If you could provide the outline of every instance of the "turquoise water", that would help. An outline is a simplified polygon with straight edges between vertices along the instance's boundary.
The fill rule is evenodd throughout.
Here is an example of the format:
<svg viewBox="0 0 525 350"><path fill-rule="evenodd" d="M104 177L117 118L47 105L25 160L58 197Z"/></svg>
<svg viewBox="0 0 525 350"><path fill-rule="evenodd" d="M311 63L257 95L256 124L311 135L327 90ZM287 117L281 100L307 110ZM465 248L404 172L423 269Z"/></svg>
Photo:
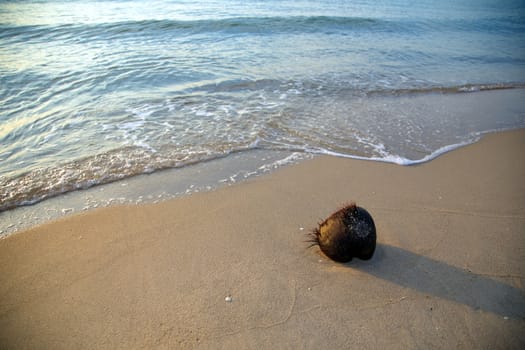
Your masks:
<svg viewBox="0 0 525 350"><path fill-rule="evenodd" d="M525 127L525 3L521 1L370 1L232 1L163 1L0 1L0 211L46 198L57 194L167 168L180 167L237 153L259 150L331 154L407 164L427 161L451 148L474 141L482 132Z"/></svg>

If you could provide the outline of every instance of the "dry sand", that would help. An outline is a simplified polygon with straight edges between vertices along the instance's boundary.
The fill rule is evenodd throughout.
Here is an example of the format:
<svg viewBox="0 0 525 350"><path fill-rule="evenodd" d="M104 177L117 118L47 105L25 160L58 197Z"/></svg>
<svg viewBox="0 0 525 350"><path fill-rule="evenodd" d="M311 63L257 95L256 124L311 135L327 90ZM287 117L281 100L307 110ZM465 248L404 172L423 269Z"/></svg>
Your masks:
<svg viewBox="0 0 525 350"><path fill-rule="evenodd" d="M428 163L410 167L329 157L319 157L234 186L153 205L105 208L49 223L0 241L0 349L121 349L206 348L243 349L434 349L525 349L525 158L525 129L487 136L479 143L456 150ZM306 249L305 234L331 212L352 199L374 216L378 233L378 247L372 260L339 264L326 259L317 247Z"/></svg>

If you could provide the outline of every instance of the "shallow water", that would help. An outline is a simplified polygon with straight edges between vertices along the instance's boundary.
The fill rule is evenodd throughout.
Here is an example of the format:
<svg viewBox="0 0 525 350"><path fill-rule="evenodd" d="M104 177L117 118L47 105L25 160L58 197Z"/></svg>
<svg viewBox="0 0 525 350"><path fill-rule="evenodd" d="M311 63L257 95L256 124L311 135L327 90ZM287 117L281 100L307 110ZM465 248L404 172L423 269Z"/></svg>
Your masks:
<svg viewBox="0 0 525 350"><path fill-rule="evenodd" d="M397 1L169 1L54 1L0 2L0 211L32 203L63 193L169 168L176 168L255 150L330 154L409 164L426 161L456 146L475 141L483 132L525 127L525 23L525 6L522 1Z"/></svg>

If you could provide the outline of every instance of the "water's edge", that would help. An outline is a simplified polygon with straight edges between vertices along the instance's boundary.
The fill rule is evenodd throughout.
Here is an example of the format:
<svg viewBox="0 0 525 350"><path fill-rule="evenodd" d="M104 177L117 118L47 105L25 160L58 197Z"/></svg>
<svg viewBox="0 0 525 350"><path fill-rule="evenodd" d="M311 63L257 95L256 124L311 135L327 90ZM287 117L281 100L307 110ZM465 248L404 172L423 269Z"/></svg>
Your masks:
<svg viewBox="0 0 525 350"><path fill-rule="evenodd" d="M150 174L142 174L116 181L60 194L30 205L19 206L12 209L0 212L0 240L14 233L66 216L114 205L138 205L148 203L155 203L195 193L213 190L268 173L281 167L315 157L311 154L287 151L248 150L250 151L234 153L227 156L197 163L181 167L157 171Z"/></svg>
<svg viewBox="0 0 525 350"><path fill-rule="evenodd" d="M151 203L156 203L200 192L212 191L225 186L230 186L271 172L283 167L311 159L317 156L332 156L360 160L392 163L392 166L417 166L431 161L446 153L477 142L488 134L501 133L522 128L486 131L478 133L472 137L471 141L445 147L435 152L422 161L403 165L383 159L374 159L356 156L343 156L338 154L322 153L317 154L287 151L252 150L233 154L225 157L182 167L155 172L151 174L143 174L106 184L96 186L86 189L64 193L31 205L17 207L0 213L0 239L4 239L11 235L41 224L59 219L63 217L110 206L119 205L137 205Z"/></svg>
<svg viewBox="0 0 525 350"><path fill-rule="evenodd" d="M73 191L131 178L138 175L193 165L255 152L295 152L309 154L323 154L409 165L424 163L447 151L476 141L483 133L525 126L525 88L492 86L486 91L484 86L468 86L467 92L432 91L406 92L393 96L381 94L375 97L355 98L349 107L347 99L341 96L327 96L298 110L282 111L280 116L275 116L266 121L263 128L241 142L213 143L200 145L173 146L170 142L155 149L145 144L118 147L101 153L80 157L74 147L61 146L62 157L66 157L67 161L61 163L58 158L53 165L27 169L19 175L0 176L0 212L35 203ZM235 138L240 131L239 126L231 121L223 125L223 134ZM29 153L35 161L43 159L34 150L48 154L56 154L50 150L41 150L39 145L33 145ZM201 124L192 128L202 135L209 135L208 130L200 128ZM140 131L149 127L141 122L134 128ZM243 125L248 126L250 118L243 118Z"/></svg>

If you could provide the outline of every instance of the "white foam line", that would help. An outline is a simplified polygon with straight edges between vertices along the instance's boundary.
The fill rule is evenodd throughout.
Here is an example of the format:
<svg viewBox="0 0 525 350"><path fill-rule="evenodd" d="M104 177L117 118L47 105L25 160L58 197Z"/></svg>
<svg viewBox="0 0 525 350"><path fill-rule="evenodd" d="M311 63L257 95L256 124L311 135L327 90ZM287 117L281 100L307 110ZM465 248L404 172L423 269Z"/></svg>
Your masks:
<svg viewBox="0 0 525 350"><path fill-rule="evenodd" d="M283 166L296 162L305 158L302 154L298 152L295 152L290 155L282 159L277 160L271 163L262 165L258 169L264 172L272 169L276 169Z"/></svg>
<svg viewBox="0 0 525 350"><path fill-rule="evenodd" d="M361 160L374 161L397 164L399 165L408 166L420 164L430 161L444 154L459 148L472 144L476 142L481 138L481 133L478 136L471 140L455 144L444 146L436 150L430 154L418 160L413 160L399 156L393 155L387 155L383 157L368 157L353 155L344 154L327 150L322 150L308 149L304 150L308 153L327 155L346 158Z"/></svg>

